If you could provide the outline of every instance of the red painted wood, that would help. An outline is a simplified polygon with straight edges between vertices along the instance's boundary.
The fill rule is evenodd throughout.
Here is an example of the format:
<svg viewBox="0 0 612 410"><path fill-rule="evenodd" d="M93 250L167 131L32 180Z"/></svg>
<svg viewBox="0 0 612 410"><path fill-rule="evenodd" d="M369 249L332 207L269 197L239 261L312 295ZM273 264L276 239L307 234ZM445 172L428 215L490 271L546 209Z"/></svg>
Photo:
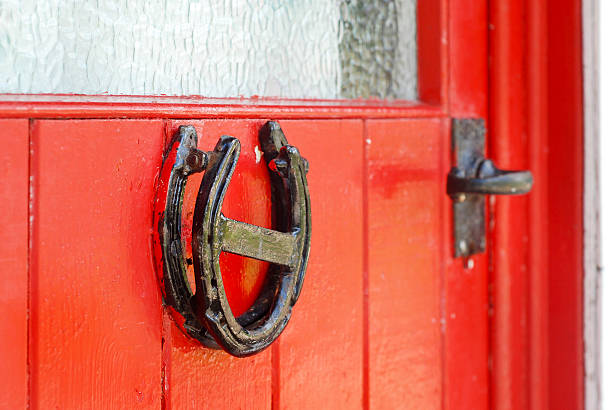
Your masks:
<svg viewBox="0 0 612 410"><path fill-rule="evenodd" d="M549 383L550 407L554 409L570 408L579 409L584 408L583 317L583 263L582 259L583 239L583 133L581 6L580 0L563 0L549 4L547 16L548 22L548 68L547 72L549 149L548 176L548 235L551 240L548 255L550 274L548 278L549 300Z"/></svg>
<svg viewBox="0 0 612 410"><path fill-rule="evenodd" d="M278 379L274 386L276 397L275 408L314 409L339 407L349 409L362 408L363 330L363 291L362 282L364 242L362 238L363 230L362 190L363 186L363 125L361 121L280 121L290 143L296 145L309 161L308 183L312 202L312 247L305 284L288 326L276 346Z"/></svg>
<svg viewBox="0 0 612 410"><path fill-rule="evenodd" d="M482 0L473 1L455 0L448 0L448 30L449 34L448 45L449 84L448 97L450 115L454 117L476 117L485 118L487 106L487 72L488 68L487 51L487 2Z"/></svg>
<svg viewBox="0 0 612 410"><path fill-rule="evenodd" d="M443 389L442 377L441 284L440 248L445 241L441 236L441 219L442 181L440 167L442 129L440 120L417 120L379 121L367 121L366 131L367 203L366 218L368 248L366 272L366 295L368 302L367 322L369 338L369 355L367 364L370 408L441 408Z"/></svg>
<svg viewBox="0 0 612 410"><path fill-rule="evenodd" d="M258 409L269 408L271 404L272 350L267 350L252 357L240 359L232 357L222 351L206 349L180 332L170 317L166 316L163 336L165 349L164 362L166 391L165 396L166 408L180 409L199 408L247 408ZM199 136L199 149L206 151L212 150L221 135L231 135L241 140L241 155L223 205L223 213L230 218L270 228L270 188L268 171L262 158L258 163L255 150L258 143L258 132L265 120L233 120L181 121L177 120L167 123L167 137L173 135L180 125L193 124ZM261 287L267 268L267 263L239 256L224 253L220 260L224 284L230 304L235 315L241 314L253 303ZM193 208L201 176L191 176L186 186L184 200L183 229L186 245L191 243L190 237ZM188 245L185 251L190 255L191 249Z"/></svg>
<svg viewBox="0 0 612 410"><path fill-rule="evenodd" d="M444 382L443 407L447 409L464 409L489 408L489 385L488 381L489 363L489 338L488 267L488 253L479 254L468 258L454 258L452 202L446 193L446 184L442 182L439 187L442 200L441 221L441 274L443 279L441 289L441 316L444 320L443 331ZM440 180L444 181L451 166L451 157L450 119L442 122L442 134L440 168ZM487 249L491 249L491 244L487 244Z"/></svg>
<svg viewBox="0 0 612 410"><path fill-rule="evenodd" d="M274 119L361 118L436 117L443 115L440 106L408 101L391 102L372 99L364 100L301 100L253 98L249 99L219 99L199 97L139 96L106 96L60 95L24 95L0 94L0 117L31 118L180 118L188 119L199 118L247 118Z"/></svg>
<svg viewBox="0 0 612 410"><path fill-rule="evenodd" d="M441 255L443 280L441 309L444 322L444 393L443 397L444 407L450 409L464 409L485 408L489 405L488 307L488 253L465 259L454 258L452 236L453 223L452 204L445 192L445 181L440 186L442 201L442 244ZM448 5L448 56L449 74L448 109L450 116L460 118L478 117L487 120L488 84L488 54L487 49L488 1L473 1L449 0ZM440 179L444 180L451 166L450 121L444 122L441 152ZM492 249L490 243L486 249Z"/></svg>
<svg viewBox="0 0 612 410"><path fill-rule="evenodd" d="M3 205L0 214L0 258L2 265L0 272L0 310L3 316L0 326L0 360L3 370L0 376L0 408L12 409L25 408L27 403L27 330L28 288L28 186L29 140L27 120L1 120L0 125L0 144L3 148L0 152L0 199Z"/></svg>
<svg viewBox="0 0 612 410"><path fill-rule="evenodd" d="M524 198L497 198L494 213L493 299L494 303L493 331L493 403L496 408L583 408L582 288L582 102L580 1L552 2L541 1L523 3L491 2L491 88L490 119L492 139L491 153L503 167L529 167L534 174L535 184L531 194Z"/></svg>
<svg viewBox="0 0 612 410"><path fill-rule="evenodd" d="M309 186L312 197L330 197L336 194L338 186L345 186L346 206L340 207L324 201L313 202L313 246L307 280L294 314L278 345L251 358L235 359L222 352L213 352L190 341L178 331L169 318L164 338L164 346L170 341L171 347L164 366L168 387L166 402L173 408L190 408L195 406L264 408L272 404L285 408L303 407L307 403L315 409L331 401L342 401L348 407L359 407L361 403L361 314L361 282L350 278L361 273L361 258L355 258L354 238L361 234L361 226L354 221L361 221L361 174L362 124L357 121L283 121L282 125L290 142L296 145L309 160L313 172L309 174ZM195 125L200 136L200 149L211 149L221 134L237 136L242 142L242 155L225 202L224 212L230 217L265 226L270 224L269 186L267 172L263 162L256 163L255 147L258 129L264 121L174 121L167 130L172 134L180 124L189 123ZM222 263L224 282L230 298L246 307L252 302L259 287L253 288L252 283L259 283L265 273L266 264L230 254ZM329 151L319 149L331 138L349 154L344 161L329 161ZM198 181L195 177L187 186L184 203L193 203ZM274 385L272 384L271 354L277 355L274 360L277 366ZM324 268L336 274L323 280L323 272L316 272ZM347 238L339 245L329 247L339 236ZM270 396L272 386L277 390L273 402ZM304 334L317 335L313 338L303 338ZM346 219L352 212L355 217Z"/></svg>
<svg viewBox="0 0 612 410"><path fill-rule="evenodd" d="M430 0L417 2L417 37L418 81L419 101L436 106L446 107L448 95L448 67L447 63L448 43L448 23L447 0Z"/></svg>
<svg viewBox="0 0 612 410"><path fill-rule="evenodd" d="M269 349L254 356L241 359L233 357L222 351L207 349L182 334L170 317L165 316L164 344L170 350L164 353L165 379L164 377L165 392L164 409L173 409L215 408L264 409L271 407L271 350Z"/></svg>
<svg viewBox="0 0 612 410"><path fill-rule="evenodd" d="M31 168L32 188L32 224L30 280L31 292L30 333L30 407L35 408L152 408L161 406L161 300L153 269L150 248L153 188L162 153L163 121L37 121L33 123Z"/></svg>
<svg viewBox="0 0 612 410"><path fill-rule="evenodd" d="M491 295L492 304L491 337L492 372L491 399L492 407L498 409L528 408L528 377L529 373L528 354L528 276L533 273L528 271L528 196L513 197L495 196L490 200L493 225L490 225L492 250ZM489 143L490 155L502 169L525 169L529 167L527 145L525 53L525 3L501 1L490 2L490 40L491 68L490 72Z"/></svg>
<svg viewBox="0 0 612 410"><path fill-rule="evenodd" d="M113 121L36 121L33 129L31 161L32 175L30 381L31 407L296 408L354 407L481 408L582 408L582 152L580 10L578 0L523 2L438 0L419 3L419 86L423 103L366 101L234 100L172 97L0 96L0 117L120 118ZM292 319L281 339L262 354L243 360L203 348L186 338L162 309L149 245L154 181L166 137L181 123L194 123L201 138L200 148L210 150L221 133L240 137L244 152L223 209L230 217L269 227L269 187L264 165L256 162L257 128L268 118L280 119L289 139L311 160L309 180L313 202L313 251L305 287ZM460 261L452 257L452 205L445 193L445 178L450 165L450 117L478 116L488 120L490 154L502 167L531 168L536 178L533 194L523 198L496 198L491 208L489 245L491 253ZM232 308L239 314L252 302L262 282L266 264L226 254L221 262ZM10 307L16 309L4 323L16 337L25 337L26 278L11 274ZM27 208L11 203L23 218L10 239L18 251L7 251L22 271L27 257ZM12 356L9 400L25 400L25 348ZM10 161L27 160L27 134L5 153ZM11 165L11 194L27 188ZM27 122L2 122L0 137L13 126L26 133ZM193 177L184 200L192 203L199 181ZM188 211L184 219L187 245L191 223ZM124 118L159 118L152 121L132 121ZM492 369L487 381L489 349ZM487 325L490 295L491 328Z"/></svg>
<svg viewBox="0 0 612 410"><path fill-rule="evenodd" d="M548 335L548 286L549 270L547 260L547 254L550 243L547 229L542 228L548 225L547 193L548 187L548 179L547 170L549 158L547 116L548 105L547 96L547 38L548 24L546 14L549 1L543 0L526 2L526 45L527 77L526 92L527 96L526 109L529 161L529 167L536 183L527 199L529 204L528 213L529 226L528 273L528 383L529 409L549 409L548 390L548 345L550 341ZM550 3L555 8L555 3Z"/></svg>

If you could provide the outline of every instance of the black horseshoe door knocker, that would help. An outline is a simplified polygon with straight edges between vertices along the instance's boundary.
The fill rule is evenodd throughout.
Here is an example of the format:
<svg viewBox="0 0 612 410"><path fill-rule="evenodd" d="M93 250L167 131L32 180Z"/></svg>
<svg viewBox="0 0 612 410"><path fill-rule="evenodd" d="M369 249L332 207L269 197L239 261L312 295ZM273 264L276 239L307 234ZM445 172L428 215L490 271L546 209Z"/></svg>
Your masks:
<svg viewBox="0 0 612 410"><path fill-rule="evenodd" d="M221 213L223 201L240 153L240 143L237 138L222 136L212 152L203 152L197 149L197 136L193 126L181 126L168 152L175 152L176 158L170 173L166 190L161 186L158 195L165 205L157 220L162 263L164 301L184 318L183 329L207 347L220 347L235 356L242 357L256 353L266 348L279 336L287 324L302 287L309 254L311 229L310 201L306 176L308 164L295 147L289 146L280 125L271 121L263 126L259 134L260 143L269 171L271 183L272 215L273 230L229 219ZM220 252L227 252L270 262L264 285L254 304L241 316L235 317L230 308L223 284L219 263ZM186 259L181 238L181 221L185 184L190 174L205 171L197 197L193 216L192 239L193 260L195 276L195 292L192 291L187 279Z"/></svg>

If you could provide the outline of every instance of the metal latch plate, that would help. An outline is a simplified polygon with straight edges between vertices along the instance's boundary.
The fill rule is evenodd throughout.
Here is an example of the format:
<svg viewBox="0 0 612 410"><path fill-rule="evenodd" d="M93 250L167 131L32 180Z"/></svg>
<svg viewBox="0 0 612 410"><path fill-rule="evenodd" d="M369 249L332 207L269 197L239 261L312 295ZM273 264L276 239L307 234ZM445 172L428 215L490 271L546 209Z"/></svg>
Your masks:
<svg viewBox="0 0 612 410"><path fill-rule="evenodd" d="M475 254L484 252L486 247L485 218L485 195L462 193L453 197L453 211L454 251L455 257L465 257ZM475 118L452 119L452 148L455 167L464 172L475 172L474 164L484 157L484 152L486 128L483 119ZM463 175L468 178L473 178L477 175Z"/></svg>

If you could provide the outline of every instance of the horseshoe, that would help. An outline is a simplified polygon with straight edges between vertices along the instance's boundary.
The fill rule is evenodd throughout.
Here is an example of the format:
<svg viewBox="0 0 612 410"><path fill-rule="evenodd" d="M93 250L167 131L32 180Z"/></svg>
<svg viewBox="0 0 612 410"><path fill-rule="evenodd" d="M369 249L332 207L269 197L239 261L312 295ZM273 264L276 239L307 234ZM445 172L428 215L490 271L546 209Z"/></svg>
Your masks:
<svg viewBox="0 0 612 410"><path fill-rule="evenodd" d="M249 356L267 348L281 333L287 324L302 287L310 250L311 225L310 200L306 177L308 163L295 147L289 145L279 125L271 121L263 126L259 134L260 142L269 171L271 183L272 213L273 230L229 219L222 214L221 209L225 195L240 154L240 143L238 139L228 136L221 137L214 150L207 153L197 150L197 134L192 126L180 127L177 140L176 160L169 177L164 214L159 221L159 235L162 253L164 301L184 318L183 329L207 347L219 347L237 357ZM241 316L235 317L230 308L224 288L218 257L222 251L270 262L263 287L253 305ZM205 170L195 205L192 232L193 259L197 290L192 294L186 275L186 261L181 241L181 210L185 185L188 175Z"/></svg>

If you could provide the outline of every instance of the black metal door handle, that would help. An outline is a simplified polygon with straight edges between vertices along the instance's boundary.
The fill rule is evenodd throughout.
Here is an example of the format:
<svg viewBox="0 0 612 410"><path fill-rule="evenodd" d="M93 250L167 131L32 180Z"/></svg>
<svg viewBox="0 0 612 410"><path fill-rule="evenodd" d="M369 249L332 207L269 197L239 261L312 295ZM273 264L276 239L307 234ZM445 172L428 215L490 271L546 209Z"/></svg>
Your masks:
<svg viewBox="0 0 612 410"><path fill-rule="evenodd" d="M308 164L296 148L289 145L279 125L269 121L260 131L260 143L270 172L274 230L263 228L226 218L221 212L222 203L240 153L239 139L227 136L221 137L213 152L205 153L197 150L197 137L193 126L180 127L176 160L169 179L164 216L160 220L159 234L163 258L165 301L184 317L184 330L208 347L220 347L235 356L242 357L257 353L271 344L285 328L302 287L310 249L311 224L309 195L306 177ZM258 298L246 313L236 318L231 311L223 286L219 263L220 252L228 252L270 262L266 279ZM196 290L193 295L186 277L185 258L181 241L181 216L182 200L186 179L191 173L206 170L201 183L194 211L192 243Z"/></svg>
<svg viewBox="0 0 612 410"><path fill-rule="evenodd" d="M503 170L498 169L491 160L484 157L485 136L486 132L484 120L473 118L455 118L452 122L452 143L455 166L451 169L447 177L447 192L453 200L453 228L456 257L466 257L484 251L486 243L485 228L485 204L484 195L488 194L497 195L515 195L528 193L531 189L533 184L533 177L531 172L526 170L517 171Z"/></svg>
<svg viewBox="0 0 612 410"><path fill-rule="evenodd" d="M526 170L520 171L502 170L498 169L490 159L483 159L476 164L476 168L475 177L471 177L465 176L465 172L456 167L452 169L448 176L447 187L448 194L456 195L462 193L508 195L514 195L527 193L532 189L533 179L531 172Z"/></svg>

